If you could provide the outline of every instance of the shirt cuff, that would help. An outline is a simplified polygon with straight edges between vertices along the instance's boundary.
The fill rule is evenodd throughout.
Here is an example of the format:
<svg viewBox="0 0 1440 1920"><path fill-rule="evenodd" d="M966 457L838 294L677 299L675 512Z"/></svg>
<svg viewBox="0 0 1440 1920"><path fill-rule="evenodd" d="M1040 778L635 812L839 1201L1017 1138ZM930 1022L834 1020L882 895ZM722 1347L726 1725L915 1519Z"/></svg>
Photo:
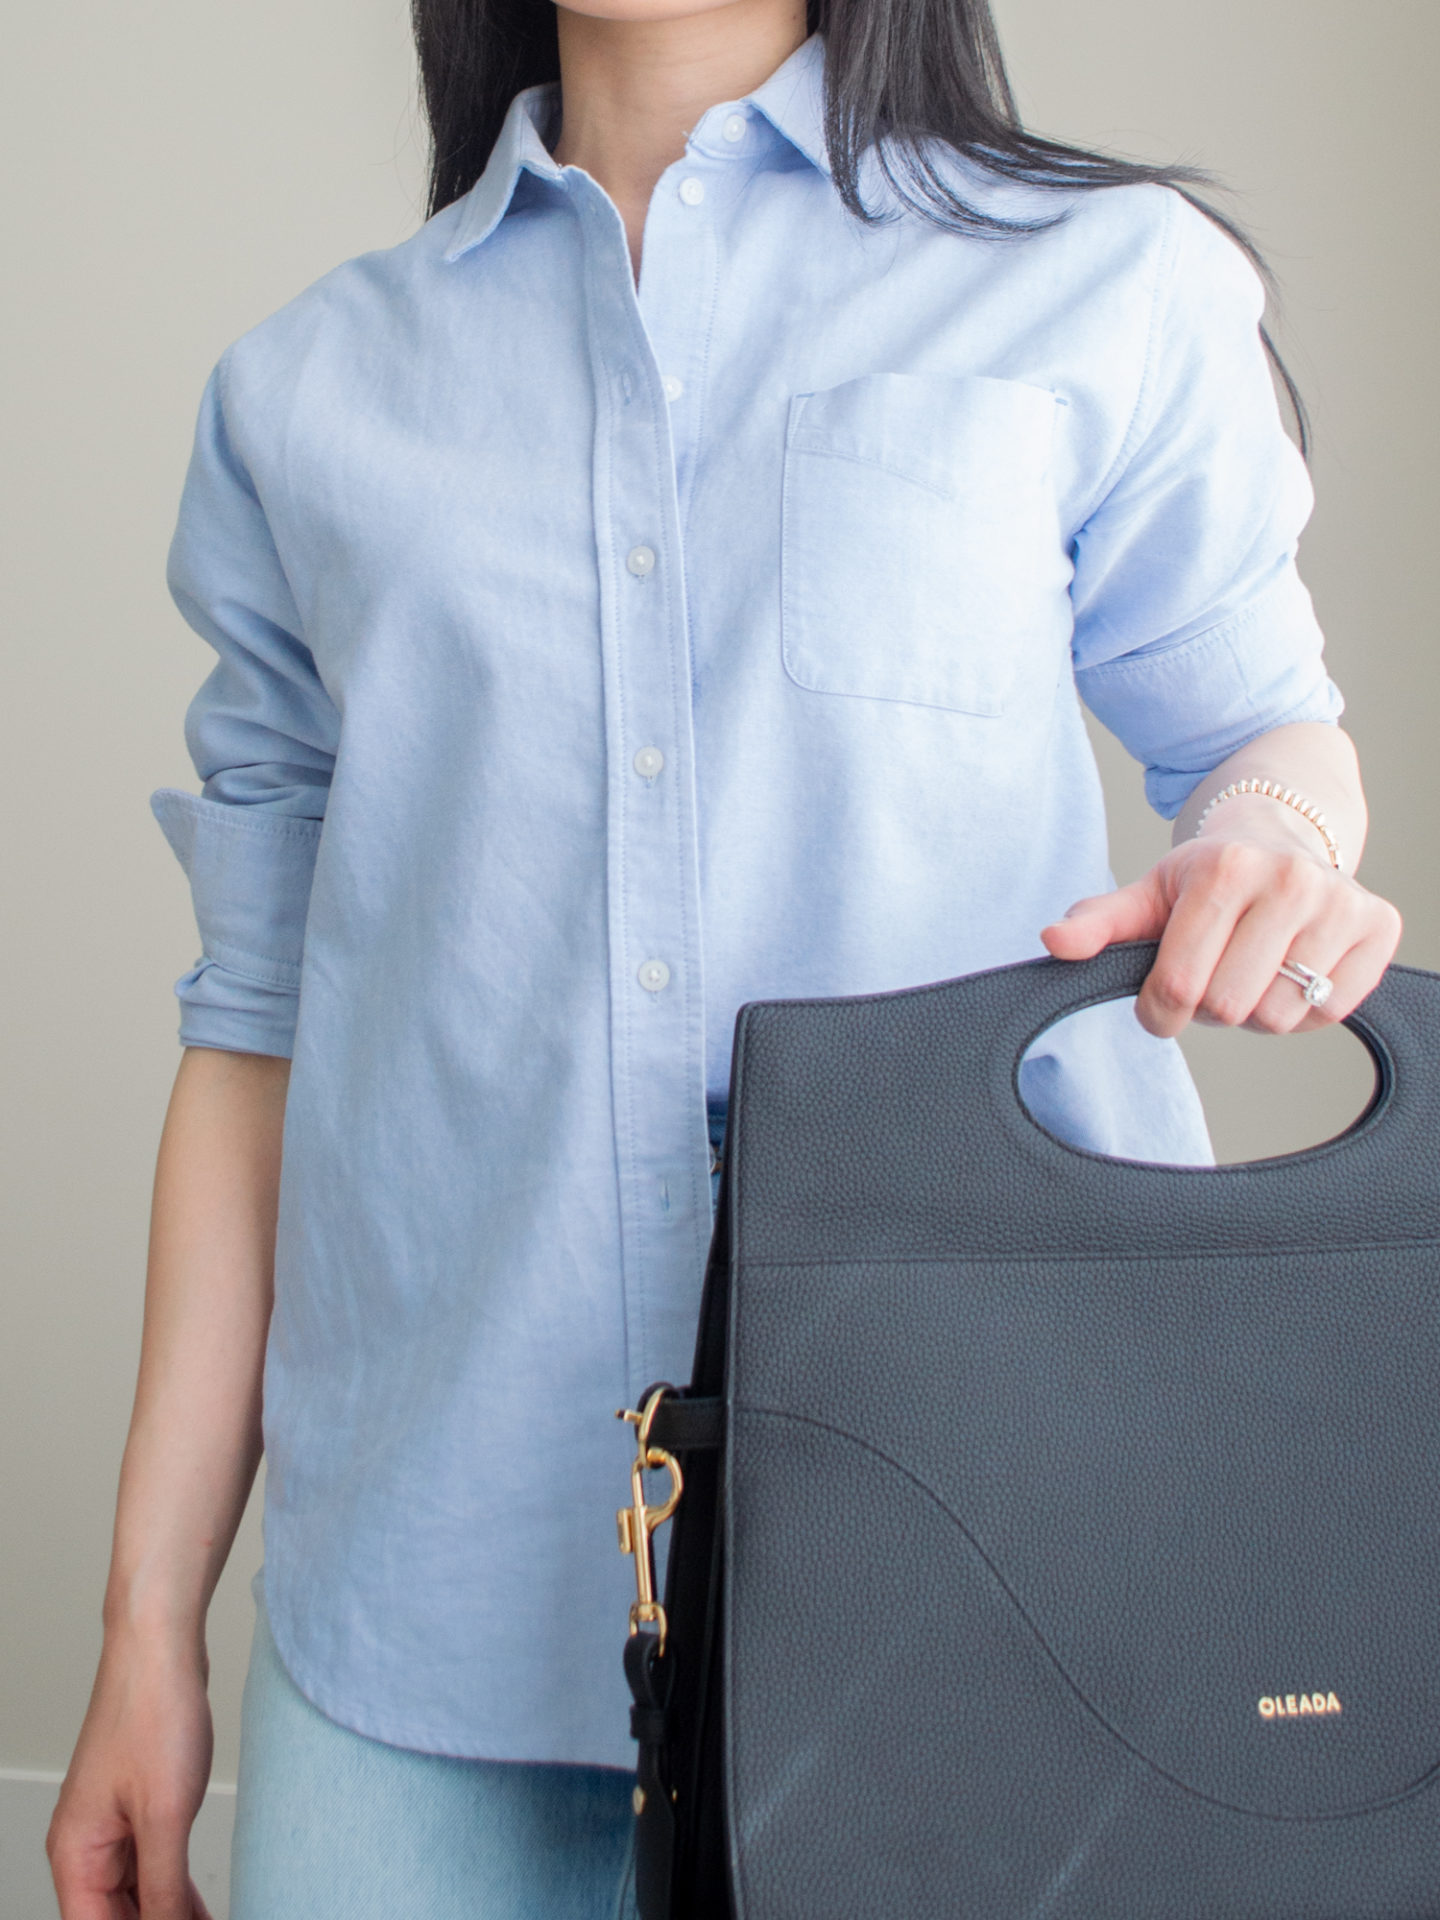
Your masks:
<svg viewBox="0 0 1440 1920"><path fill-rule="evenodd" d="M182 1045L291 1058L293 1053L299 1001L298 991L271 988L224 968L203 957L174 985L181 1007L179 1038Z"/></svg>
<svg viewBox="0 0 1440 1920"><path fill-rule="evenodd" d="M183 1043L284 1056L291 1054L298 1003L305 925L322 822L208 800L179 790L162 788L151 797L152 810L189 879L203 956L175 985L182 1007L180 1036Z"/></svg>
<svg viewBox="0 0 1440 1920"><path fill-rule="evenodd" d="M1273 728L1302 721L1336 722L1344 708L1343 698L1323 669L1323 641L1307 591L1289 564L1261 595L1221 623L1179 643L1145 648L1077 672L1077 686L1087 706L1146 765L1145 788L1150 805L1165 818L1174 818L1201 779L1239 749Z"/></svg>

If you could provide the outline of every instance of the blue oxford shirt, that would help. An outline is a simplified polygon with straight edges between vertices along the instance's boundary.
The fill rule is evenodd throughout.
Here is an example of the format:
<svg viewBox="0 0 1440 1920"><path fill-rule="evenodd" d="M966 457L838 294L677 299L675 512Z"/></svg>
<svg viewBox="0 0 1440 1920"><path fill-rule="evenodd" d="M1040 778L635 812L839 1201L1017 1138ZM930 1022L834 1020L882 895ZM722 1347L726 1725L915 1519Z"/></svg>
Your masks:
<svg viewBox="0 0 1440 1920"><path fill-rule="evenodd" d="M543 142L554 90L519 95L477 186L400 246L343 265L228 350L206 393L171 562L177 603L219 657L187 717L202 796L163 790L153 804L191 879L204 954L179 983L185 1043L292 1056L265 1390L267 1604L281 1656L302 1690L336 1720L388 1742L447 1754L631 1764L618 1657L631 1584L613 1537L628 1451L613 1411L654 1378L686 1376L711 1219L705 1096L724 1096L734 1010L746 999L894 989L1036 954L1040 926L1110 881L1100 786L1082 723L1081 700L1144 762L1151 801L1171 815L1203 773L1267 728L1339 712L1293 552L1311 500L1303 467L1282 432L1255 328L1262 294L1235 247L1170 191L1139 187L1056 199L949 166L999 211L1069 216L1023 240L960 238L910 215L863 225L841 207L822 140L823 49L813 37L751 95L705 112L650 201L638 291L618 210L586 172L556 165ZM1026 1068L1031 1102L1045 1123L1099 1150L1203 1160L1205 1132L1178 1057L1119 1008L1041 1044Z"/></svg>

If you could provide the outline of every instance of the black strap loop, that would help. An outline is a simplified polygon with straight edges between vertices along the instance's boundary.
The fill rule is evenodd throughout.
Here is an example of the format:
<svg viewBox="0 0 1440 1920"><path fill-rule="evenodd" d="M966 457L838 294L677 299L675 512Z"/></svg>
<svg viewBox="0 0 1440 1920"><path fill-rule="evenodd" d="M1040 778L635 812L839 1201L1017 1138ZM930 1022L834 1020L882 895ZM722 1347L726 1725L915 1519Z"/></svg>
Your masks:
<svg viewBox="0 0 1440 1920"><path fill-rule="evenodd" d="M651 1443L662 1450L679 1455L687 1452L717 1449L723 1445L725 1428L725 1405L720 1398L690 1398L670 1392L659 1404L650 1426L649 1437Z"/></svg>
<svg viewBox="0 0 1440 1920"><path fill-rule="evenodd" d="M675 1812L666 1777L666 1710L672 1675L670 1664L661 1653L657 1634L642 1632L631 1635L625 1648L624 1667L633 1698L632 1730L639 1743L635 1808L637 1822L635 1884L637 1909L641 1920L668 1920L675 1839Z"/></svg>

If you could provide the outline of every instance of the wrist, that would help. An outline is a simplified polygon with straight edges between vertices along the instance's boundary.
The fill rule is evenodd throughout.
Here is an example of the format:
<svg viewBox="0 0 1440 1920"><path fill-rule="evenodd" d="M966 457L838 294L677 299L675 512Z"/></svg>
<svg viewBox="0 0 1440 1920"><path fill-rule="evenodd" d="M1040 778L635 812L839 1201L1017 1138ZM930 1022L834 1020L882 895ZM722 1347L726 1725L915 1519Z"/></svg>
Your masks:
<svg viewBox="0 0 1440 1920"><path fill-rule="evenodd" d="M131 1619L119 1624L106 1623L97 1673L102 1684L128 1686L140 1679L144 1685L197 1682L203 1688L209 1685L209 1657L202 1626L192 1632L177 1631L171 1623L147 1622Z"/></svg>
<svg viewBox="0 0 1440 1920"><path fill-rule="evenodd" d="M1216 840L1260 847L1279 854L1301 854L1329 873L1338 872L1327 844L1313 824L1297 812L1260 794L1236 794L1212 810L1179 844L1185 844L1187 840Z"/></svg>
<svg viewBox="0 0 1440 1920"><path fill-rule="evenodd" d="M1216 789L1195 818L1189 837L1215 837L1267 846L1277 850L1300 850L1334 873L1344 870L1340 846L1321 809L1312 799L1274 779L1248 776Z"/></svg>
<svg viewBox="0 0 1440 1920"><path fill-rule="evenodd" d="M151 1568L139 1573L112 1568L102 1607L102 1626L105 1645L119 1648L141 1645L187 1658L204 1657L208 1597L203 1584L192 1576L164 1575Z"/></svg>

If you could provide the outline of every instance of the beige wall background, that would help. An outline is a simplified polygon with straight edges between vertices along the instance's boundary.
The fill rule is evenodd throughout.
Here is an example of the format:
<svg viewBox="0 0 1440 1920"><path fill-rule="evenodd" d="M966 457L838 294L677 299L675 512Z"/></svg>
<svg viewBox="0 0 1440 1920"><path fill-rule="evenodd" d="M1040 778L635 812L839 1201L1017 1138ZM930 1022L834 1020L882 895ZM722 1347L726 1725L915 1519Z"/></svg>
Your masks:
<svg viewBox="0 0 1440 1920"><path fill-rule="evenodd" d="M422 169L404 0L152 0L122 9L86 0L44 9L6 0L3 89L9 293L0 322L5 431L3 966L4 1071L3 1330L0 1358L0 1911L19 1920L51 1911L32 1852L83 1710L97 1647L111 1508L137 1353L150 1166L177 1053L171 985L196 947L182 876L148 817L146 794L159 783L193 784L179 723L210 656L169 605L161 574L196 406L207 371L228 341L344 256L401 239L418 219ZM1269 252L1286 288L1281 334L1315 414L1318 507L1303 554L1369 776L1374 828L1365 877L1407 913L1405 959L1440 967L1440 904L1433 884L1439 684L1430 567L1440 515L1435 337L1440 265L1428 124L1440 68L1440 11L1431 0L1089 0L999 0L998 12L1024 109L1036 127L1131 153L1208 163L1244 190L1234 205ZM1276 1150L1330 1133L1363 1103L1369 1071L1344 1033L1296 1043L1203 1034L1194 1056L1226 1157ZM215 1604L211 1636L219 1782L231 1780L259 1532L252 1511ZM1129 878L1166 845L1166 829L1144 811L1135 770L1102 739L1119 876Z"/></svg>

